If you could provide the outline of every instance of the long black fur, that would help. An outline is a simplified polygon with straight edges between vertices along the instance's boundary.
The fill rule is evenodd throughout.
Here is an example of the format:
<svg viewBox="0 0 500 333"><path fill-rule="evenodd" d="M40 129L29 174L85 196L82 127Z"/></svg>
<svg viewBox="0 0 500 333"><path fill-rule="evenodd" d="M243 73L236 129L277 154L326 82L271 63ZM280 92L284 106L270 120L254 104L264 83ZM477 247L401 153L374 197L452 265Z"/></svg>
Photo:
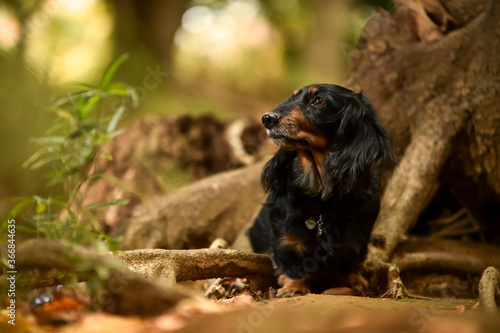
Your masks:
<svg viewBox="0 0 500 333"><path fill-rule="evenodd" d="M271 254L279 274L284 274L293 279L309 278L313 292L320 292L328 288L345 286L349 275L357 272L367 253L367 244L379 210L381 190L377 178L384 167L394 162L394 156L387 135L377 119L374 108L363 95L339 86L323 84L304 87L296 91L289 99L267 114L267 118L280 119L275 123L263 120L270 136L280 147L274 156L266 165L262 174L262 185L269 195L252 227L247 232L255 252ZM307 156L314 151L323 151L321 166L311 162L314 167L313 171L304 169L300 154ZM317 220L320 214L324 223L319 237L317 228L313 230L306 228L305 221L311 217ZM290 235L299 240L300 248L282 246L281 239ZM315 147L315 142L311 133L324 139L328 147ZM307 132L301 131L305 123Z"/></svg>

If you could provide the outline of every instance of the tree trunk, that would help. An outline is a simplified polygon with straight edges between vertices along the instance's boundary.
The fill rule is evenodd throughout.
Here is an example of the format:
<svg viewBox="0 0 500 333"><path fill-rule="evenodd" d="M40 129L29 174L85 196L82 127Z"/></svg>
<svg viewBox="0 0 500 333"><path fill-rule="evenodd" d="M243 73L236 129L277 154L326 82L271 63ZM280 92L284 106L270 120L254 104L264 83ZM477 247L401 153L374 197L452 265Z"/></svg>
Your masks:
<svg viewBox="0 0 500 333"><path fill-rule="evenodd" d="M373 232L373 240L367 261L389 261L396 246L403 238L406 231L413 226L439 186L439 176L443 166L449 159L456 159L456 152L462 148L453 146L455 139L469 133L468 151L476 166L474 173L486 178L489 187L499 194L500 177L497 166L500 158L497 145L499 133L493 129L500 127L499 97L497 88L500 77L500 64L497 59L500 52L500 25L498 19L500 12L500 3L487 0L481 12L482 1L477 0L475 10L463 11L465 2L447 3L454 10L447 9L437 1L429 0L409 1L400 1L396 13L392 17L385 12L379 12L367 24L364 31L364 47L352 56L351 73L347 81L348 86L356 90L362 89L379 111L381 120L387 128L401 161L389 182L382 199L381 211Z"/></svg>
<svg viewBox="0 0 500 333"><path fill-rule="evenodd" d="M190 1L182 0L163 0L161 1L149 0L144 1L138 0L114 1L113 2L116 11L116 28L115 37L116 47L119 53L126 52L139 46L146 49L155 59L163 72L171 73L172 67L172 48L175 34L181 23L182 16L188 7ZM170 81L172 76L168 76L165 80Z"/></svg>

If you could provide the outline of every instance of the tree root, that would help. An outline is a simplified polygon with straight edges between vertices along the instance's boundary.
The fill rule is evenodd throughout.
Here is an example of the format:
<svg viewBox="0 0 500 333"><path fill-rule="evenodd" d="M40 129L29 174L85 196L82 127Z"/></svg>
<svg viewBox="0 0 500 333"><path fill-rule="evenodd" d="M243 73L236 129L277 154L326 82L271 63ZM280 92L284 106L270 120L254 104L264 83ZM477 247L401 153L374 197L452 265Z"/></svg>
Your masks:
<svg viewBox="0 0 500 333"><path fill-rule="evenodd" d="M494 267L488 267L484 272L479 283L479 300L476 305L480 310L491 313L499 313L500 295L499 285L500 279L500 274L498 270Z"/></svg>
<svg viewBox="0 0 500 333"><path fill-rule="evenodd" d="M179 286L174 286L175 282L229 276L246 276L250 279L254 278L255 284L262 284L265 279L273 280L273 269L270 257L234 250L203 249L199 250L141 250L118 253L116 258L108 254L98 253L94 250L62 242L39 239L32 239L20 244L17 250L16 267L19 272L16 283L19 292L49 286L66 283L73 277L80 281L99 280L104 282L104 288L93 297L93 305L113 313L151 316L159 314L177 304L181 300L195 295ZM0 277L0 288L5 289L10 284L5 274ZM125 264L131 264L134 273ZM160 279L148 279L144 277L156 277Z"/></svg>
<svg viewBox="0 0 500 333"><path fill-rule="evenodd" d="M392 262L400 267L401 271L413 270L451 271L480 274L488 265L487 260L479 257L471 256L464 256L446 253L435 252L433 253L410 253L404 254L394 260ZM500 259L496 261L500 262Z"/></svg>
<svg viewBox="0 0 500 333"><path fill-rule="evenodd" d="M134 271L146 278L159 278L164 279L171 283L193 280L197 280L228 277L247 277L251 280L275 280L272 262L269 256L236 250L228 249L217 249L182 250L173 250L151 249L137 250L118 252L116 258L125 263Z"/></svg>
<svg viewBox="0 0 500 333"><path fill-rule="evenodd" d="M94 295L92 301L93 306L109 312L126 315L131 314L147 316L157 315L176 305L180 300L192 297L192 293L182 288L174 288L162 281L145 279L138 274L131 271L123 264L108 254L98 253L94 250L58 241L52 241L41 239L31 239L19 245L16 258L16 268L18 272L16 283L19 293L26 292L32 289L66 283L75 277L78 281L100 280L104 282L104 287ZM1 275L0 280L0 286L3 290L8 286L7 275Z"/></svg>
<svg viewBox="0 0 500 333"><path fill-rule="evenodd" d="M389 298L396 299L409 298L430 300L434 299L410 295L404 285L400 276L400 268L394 264L373 261L365 263L365 270L370 279L370 289L373 295L382 298Z"/></svg>
<svg viewBox="0 0 500 333"><path fill-rule="evenodd" d="M500 267L500 259L497 254L500 250L498 246L488 244L476 243L470 243L454 240L413 237L400 244L397 248L391 262L399 266L402 271L415 270L449 271L475 274L480 275L489 266Z"/></svg>
<svg viewBox="0 0 500 333"><path fill-rule="evenodd" d="M365 264L367 276L369 274L370 288L374 296L378 295L383 298L389 298L398 299L409 296L409 295L400 277L400 271L398 266L392 264L372 261Z"/></svg>

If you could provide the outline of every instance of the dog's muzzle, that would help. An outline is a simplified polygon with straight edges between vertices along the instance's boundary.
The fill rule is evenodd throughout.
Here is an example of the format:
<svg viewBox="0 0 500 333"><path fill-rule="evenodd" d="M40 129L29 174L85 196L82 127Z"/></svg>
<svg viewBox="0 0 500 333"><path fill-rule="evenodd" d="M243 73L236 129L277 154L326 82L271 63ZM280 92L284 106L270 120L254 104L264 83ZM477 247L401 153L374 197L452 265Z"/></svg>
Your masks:
<svg viewBox="0 0 500 333"><path fill-rule="evenodd" d="M277 125L281 119L281 116L275 113L270 112L265 114L264 114L262 118L262 122L265 128L267 129L271 129Z"/></svg>

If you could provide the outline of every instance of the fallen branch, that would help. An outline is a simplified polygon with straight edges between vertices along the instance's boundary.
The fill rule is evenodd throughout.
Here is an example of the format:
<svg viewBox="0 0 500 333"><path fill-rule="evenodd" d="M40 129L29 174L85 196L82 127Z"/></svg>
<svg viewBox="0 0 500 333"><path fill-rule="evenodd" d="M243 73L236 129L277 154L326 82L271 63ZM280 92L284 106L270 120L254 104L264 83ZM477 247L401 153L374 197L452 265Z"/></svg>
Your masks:
<svg viewBox="0 0 500 333"><path fill-rule="evenodd" d="M486 312L495 313L499 312L497 301L500 297L499 283L500 279L500 275L498 270L494 267L488 267L484 272L479 283L479 309L480 309Z"/></svg>

